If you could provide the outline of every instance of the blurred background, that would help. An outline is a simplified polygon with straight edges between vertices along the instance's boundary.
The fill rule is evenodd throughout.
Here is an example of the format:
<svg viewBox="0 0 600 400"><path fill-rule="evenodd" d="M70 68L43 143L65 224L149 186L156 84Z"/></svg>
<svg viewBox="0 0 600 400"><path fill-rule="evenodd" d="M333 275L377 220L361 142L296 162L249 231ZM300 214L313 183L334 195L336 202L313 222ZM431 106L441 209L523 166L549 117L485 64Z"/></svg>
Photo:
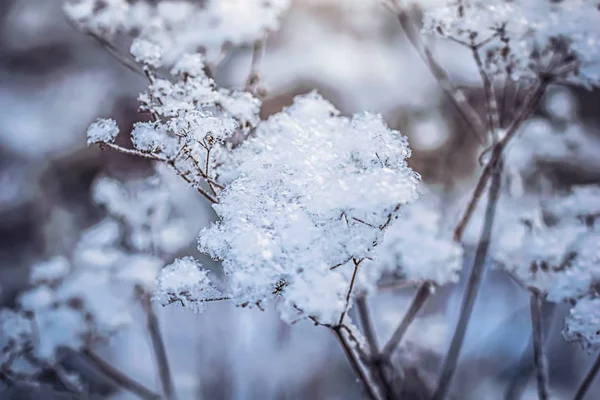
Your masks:
<svg viewBox="0 0 600 400"><path fill-rule="evenodd" d="M63 17L60 0L1 0L0 9L0 305L10 307L28 283L29 267L40 260L70 251L83 231L102 219L107 211L93 202L90 190L98 176L126 181L150 175L153 170L147 161L86 145L86 129L97 117L114 117L125 132L138 120L136 96L147 86L145 80L122 66L94 39L73 30ZM280 31L270 36L261 70L261 82L268 91L262 110L263 118L290 104L294 96L316 88L345 114L361 111L380 112L389 124L408 136L413 152L410 164L442 199L451 224L461 210L478 174L478 144L443 94L435 80L405 38L394 16L375 0L294 0ZM202 315L173 307L159 309L160 320L181 399L361 399L361 390L337 343L328 331L303 322L290 326L281 322L273 310L243 309L227 304L210 304ZM458 399L511 399L505 387L526 385L531 363L525 355L530 334L527 295L507 283L500 273L488 272L484 292L475 313L457 382ZM525 180L533 189L541 177L558 185L600 182L599 92L553 86L530 124L531 128L569 134L569 140L560 144L533 142L536 169ZM423 318L408 331L406 359L419 365L420 374L434 374L446 345L459 299L457 288L446 288L426 308ZM141 323L115 336L99 353L149 387L159 388L149 342ZM548 339L552 380L558 398L568 398L592 358L560 338L565 310L556 305ZM193 255L210 264L195 248L197 232L213 218L209 204L175 179L169 190L177 199L176 209L187 222L186 245L177 255ZM484 104L474 63L464 49L450 43L437 43L435 53L458 85L465 90L476 107ZM372 303L380 337L386 338L400 319L414 291L402 289L379 295ZM223 87L242 87L250 69L251 48L233 50L216 70L216 81ZM87 377L99 398L131 398L92 374ZM31 394L32 398L53 398L49 388L55 386L50 376L45 395ZM525 390L523 399L535 398L535 391ZM469 264L473 251L468 249L465 265Z"/></svg>

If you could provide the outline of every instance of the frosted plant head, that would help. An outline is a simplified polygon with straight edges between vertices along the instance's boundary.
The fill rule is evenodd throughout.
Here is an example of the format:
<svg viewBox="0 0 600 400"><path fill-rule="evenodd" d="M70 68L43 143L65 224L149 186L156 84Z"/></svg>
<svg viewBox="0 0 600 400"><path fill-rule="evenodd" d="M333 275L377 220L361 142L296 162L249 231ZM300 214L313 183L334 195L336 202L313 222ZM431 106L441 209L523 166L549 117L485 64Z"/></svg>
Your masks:
<svg viewBox="0 0 600 400"><path fill-rule="evenodd" d="M543 73L561 72L562 77L583 85L594 85L599 83L600 37L597 27L600 22L600 11L595 0L575 0L553 1L521 0L516 1L496 0L473 0L463 1L449 0L436 4L426 5L424 14L425 30L463 43L469 46L474 45L481 49L485 57L486 66L489 72L506 74L514 79L531 78Z"/></svg>
<svg viewBox="0 0 600 400"><path fill-rule="evenodd" d="M171 264L161 270L156 280L156 288L154 292L154 300L159 302L163 305L178 304L195 312L200 312L204 310L206 302L214 301L222 299L222 295L213 285L208 276L208 271L203 268L202 265L191 257L178 258Z"/></svg>
<svg viewBox="0 0 600 400"><path fill-rule="evenodd" d="M119 133L119 129L116 122L112 119L99 119L89 126L87 133L88 144L105 143L112 143L115 139Z"/></svg>
<svg viewBox="0 0 600 400"><path fill-rule="evenodd" d="M118 34L125 34L138 37L156 45L165 51L164 58L167 64L171 64L183 54L197 51L201 49L213 59L219 57L226 47L244 45L261 39L267 34L278 29L280 16L289 7L289 0L272 0L268 1L258 0L210 0L197 3L189 1L174 0L157 2L145 1L129 2L125 0L67 0L64 9L68 17L87 31L105 38L110 38Z"/></svg>
<svg viewBox="0 0 600 400"><path fill-rule="evenodd" d="M222 261L232 295L237 302L253 304L277 297L285 319L294 320L301 314L329 323L342 312L355 264L369 256L373 247L380 241L383 231L397 214L400 207L416 198L419 177L406 164L410 151L405 137L387 127L379 115L361 114L350 118L342 117L333 106L315 92L296 98L293 105L258 126L255 135L234 150L225 173L231 182L221 194L219 204L214 206L219 222L201 232L199 249ZM317 293L326 292L335 300L316 304Z"/></svg>

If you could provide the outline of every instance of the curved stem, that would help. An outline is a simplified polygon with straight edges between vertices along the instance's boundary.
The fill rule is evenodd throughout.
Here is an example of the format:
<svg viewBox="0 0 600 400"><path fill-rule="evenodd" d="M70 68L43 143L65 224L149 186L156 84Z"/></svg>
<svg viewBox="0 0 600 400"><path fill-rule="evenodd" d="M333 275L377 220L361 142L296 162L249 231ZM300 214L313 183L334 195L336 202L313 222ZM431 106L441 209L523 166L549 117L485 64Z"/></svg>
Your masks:
<svg viewBox="0 0 600 400"><path fill-rule="evenodd" d="M162 397L118 370L91 350L85 349L83 353L87 360L102 373L120 387L134 394L144 400L160 400Z"/></svg>
<svg viewBox="0 0 600 400"><path fill-rule="evenodd" d="M382 349L381 356L385 359L391 358L392 354L403 338L406 332L429 297L431 293L431 283L426 282L419 287L407 311L402 320L394 332L389 340Z"/></svg>

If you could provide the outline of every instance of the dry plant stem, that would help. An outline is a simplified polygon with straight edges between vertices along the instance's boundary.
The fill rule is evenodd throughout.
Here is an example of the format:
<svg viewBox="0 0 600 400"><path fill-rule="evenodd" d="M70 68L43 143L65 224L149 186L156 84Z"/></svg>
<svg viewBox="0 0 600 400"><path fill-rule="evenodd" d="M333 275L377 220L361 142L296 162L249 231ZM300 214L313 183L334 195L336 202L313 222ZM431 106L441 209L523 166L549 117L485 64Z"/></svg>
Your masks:
<svg viewBox="0 0 600 400"><path fill-rule="evenodd" d="M539 400L547 400L549 396L548 391L548 369L546 357L544 351L543 326L542 326L541 303L542 300L539 292L534 290L531 294L530 299L530 307L532 326L532 335L534 359L536 382L537 380L537 391Z"/></svg>
<svg viewBox="0 0 600 400"><path fill-rule="evenodd" d="M162 388L164 395L167 400L176 400L177 396L175 390L168 360L164 343L160 329L158 319L152 307L149 295L145 295L142 299L144 311L145 311L147 320L147 329L152 342L153 350L157 365Z"/></svg>
<svg viewBox="0 0 600 400"><path fill-rule="evenodd" d="M354 267L354 268L347 295L346 294L345 306L340 316L340 318L338 322L338 325L343 325L343 323L344 319L349 307L351 297L359 267L362 260L356 261L358 260L353 259Z"/></svg>
<svg viewBox="0 0 600 400"><path fill-rule="evenodd" d="M483 225L480 238L477 247L473 264L461 306L458 322L453 335L448 352L442 366L438 384L433 396L432 400L441 400L445 398L449 390L457 365L469 322L475 303L478 291L483 277L484 267L492 237L492 231L497 205L500 195L502 172L502 163L501 154L496 154L497 163L491 164L493 169L488 201ZM502 148L495 147L494 153L502 152Z"/></svg>
<svg viewBox="0 0 600 400"><path fill-rule="evenodd" d="M380 383L386 399L394 399L394 393L387 379L383 363L384 361L380 355L376 334L370 316L367 300L365 296L358 296L356 299L356 304L361 325L370 351L371 360L375 375Z"/></svg>
<svg viewBox="0 0 600 400"><path fill-rule="evenodd" d="M600 371L600 353L586 376L580 385L573 399L574 400L583 400L594 380Z"/></svg>
<svg viewBox="0 0 600 400"><path fill-rule="evenodd" d="M388 341L383 348L381 354L382 358L386 359L390 359L394 351L402 340L406 332L429 297L431 293L431 283L426 282L419 287L411 303L402 320Z"/></svg>
<svg viewBox="0 0 600 400"><path fill-rule="evenodd" d="M245 90L251 93L255 94L260 80L260 75L259 73L260 65L264 56L265 52L266 37L256 41L253 46L253 50L250 70L245 86Z"/></svg>
<svg viewBox="0 0 600 400"><path fill-rule="evenodd" d="M331 328L334 332L338 340L344 351L349 362L363 384L368 397L372 400L380 400L381 398L378 393L376 385L369 376L368 373L362 365L358 357L355 353L351 345L347 341L342 332L341 327L337 327Z"/></svg>
<svg viewBox="0 0 600 400"><path fill-rule="evenodd" d="M489 129L492 133L492 135L495 135L500 125L498 105L495 96L493 83L486 72L481 58L479 52L477 45L473 43L470 47L483 83L485 97L487 110Z"/></svg>
<svg viewBox="0 0 600 400"><path fill-rule="evenodd" d="M437 62L429 48L423 42L417 29L414 25L408 12L399 9L395 11L401 26L410 43L414 47L438 82L453 105L468 125L470 129L481 144L486 144L486 138L482 136L485 128L477 112L469 103L465 93L453 84L447 73L441 65Z"/></svg>
<svg viewBox="0 0 600 400"><path fill-rule="evenodd" d="M545 92L548 82L541 82L530 93L523 108L507 129L506 134L500 141L493 146L490 159L483 169L466 209L455 229L454 234L454 240L458 242L461 240L465 229L472 216L492 174L493 167L499 160L504 150L509 142L516 134L521 125L533 112L539 101Z"/></svg>
<svg viewBox="0 0 600 400"><path fill-rule="evenodd" d="M104 360L92 351L87 349L83 350L83 354L90 363L99 371L112 380L116 384L123 389L132 393L144 400L158 400L162 398L160 395L155 393L118 370L109 363Z"/></svg>

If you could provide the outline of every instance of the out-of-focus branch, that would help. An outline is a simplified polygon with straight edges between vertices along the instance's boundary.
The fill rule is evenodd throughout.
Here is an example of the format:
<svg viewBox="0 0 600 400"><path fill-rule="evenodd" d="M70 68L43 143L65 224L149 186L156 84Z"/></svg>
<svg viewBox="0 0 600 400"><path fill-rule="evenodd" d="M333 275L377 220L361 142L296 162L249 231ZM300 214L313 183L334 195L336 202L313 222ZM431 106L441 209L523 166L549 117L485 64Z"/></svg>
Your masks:
<svg viewBox="0 0 600 400"><path fill-rule="evenodd" d="M581 383L573 399L574 400L583 400L588 391L597 375L600 370L600 356L599 354L591 368L584 379Z"/></svg>
<svg viewBox="0 0 600 400"><path fill-rule="evenodd" d="M485 128L478 113L469 103L465 93L453 84L448 74L441 65L437 62L430 49L422 40L417 28L414 24L408 11L395 4L387 4L391 11L395 13L406 36L411 44L416 50L440 85L447 96L460 115L465 121L474 135L481 144L486 144L486 139L484 135Z"/></svg>
<svg viewBox="0 0 600 400"><path fill-rule="evenodd" d="M488 127L495 141L499 126L500 126L498 105L495 96L493 83L486 71L481 58L477 44L472 43L470 47L480 75L483 83L484 93L486 100L486 110L488 118Z"/></svg>
<svg viewBox="0 0 600 400"><path fill-rule="evenodd" d="M144 400L160 400L162 397L158 394L152 391L123 373L107 362L91 350L85 348L82 352L88 362L117 385L123 389L132 393Z"/></svg>
<svg viewBox="0 0 600 400"><path fill-rule="evenodd" d="M264 57L265 52L266 48L266 35L265 37L254 42L250 70L248 77L245 84L245 90L257 96L259 90L258 86L260 82L260 72L259 74L260 65Z"/></svg>
<svg viewBox="0 0 600 400"><path fill-rule="evenodd" d="M544 351L544 345L541 309L541 297L538 291L532 289L532 292L530 296L530 307L532 327L532 336L534 360L536 381L537 381L537 391L539 400L547 400L549 396L548 391L548 369L546 357Z"/></svg>
<svg viewBox="0 0 600 400"><path fill-rule="evenodd" d="M167 400L176 400L177 398L172 378L170 367L167 356L163 338L160 329L157 316L153 309L149 295L145 293L141 293L141 300L144 311L146 315L147 323L147 329L152 342L153 350L156 361L163 392Z"/></svg>
<svg viewBox="0 0 600 400"><path fill-rule="evenodd" d="M411 303L402 320L387 343L383 346L381 357L385 359L390 359L394 351L402 340L406 332L429 297L431 293L431 283L426 282L419 287Z"/></svg>
<svg viewBox="0 0 600 400"><path fill-rule="evenodd" d="M489 191L489 197L484 220L484 224L476 251L472 269L467 284L461 307L459 318L447 355L442 366L438 384L433 396L432 400L443 400L448 393L455 372L467 329L474 306L483 275L485 263L492 238L492 232L497 205L500 195L502 171L501 147L495 147L494 150L496 162L490 164L492 179Z"/></svg>

